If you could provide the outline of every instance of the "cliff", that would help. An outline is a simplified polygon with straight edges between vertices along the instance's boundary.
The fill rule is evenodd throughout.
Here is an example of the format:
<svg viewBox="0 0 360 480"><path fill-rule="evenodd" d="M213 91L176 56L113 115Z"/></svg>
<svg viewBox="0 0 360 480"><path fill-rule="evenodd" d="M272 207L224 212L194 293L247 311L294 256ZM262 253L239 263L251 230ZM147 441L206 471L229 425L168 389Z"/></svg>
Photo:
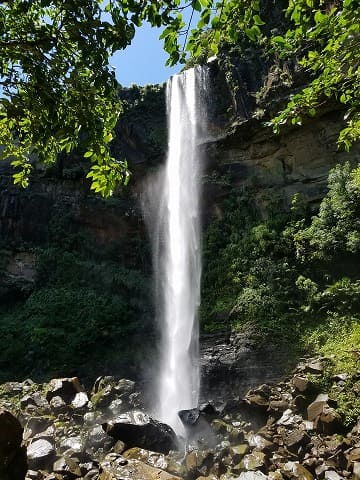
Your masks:
<svg viewBox="0 0 360 480"><path fill-rule="evenodd" d="M117 127L117 137L113 146L116 156L126 155L133 178L128 188L121 188L110 200L104 200L90 193L84 175L85 164L63 157L54 168L36 172L28 189L20 190L12 185L8 166L2 164L0 174L0 232L2 252L0 286L2 327L7 345L0 357L4 380L32 375L39 378L58 373L77 373L88 378L108 372L137 376L148 355L157 354L152 347L154 331L150 281L151 260L139 203L143 183L148 175L153 175L165 158L166 129L164 87L134 88L120 92L127 108ZM223 202L230 198L246 198L247 207L265 222L275 212L288 214L295 194L299 194L309 212L315 213L326 192L329 169L339 163L359 161L360 147L356 145L350 154L338 150L336 142L343 114L337 105L329 106L301 127L287 128L277 136L264 123L279 106L306 81L303 73L286 64L274 65L259 57L254 61L239 59L235 53L210 64L209 107L209 135L203 147L206 153L203 191L204 231L227 216ZM238 373L246 357L254 372L253 383L247 376L242 386L279 376L286 365L284 351L271 347L265 360L245 334L230 341L226 332L223 341L236 352L232 363L222 347L209 353L208 342L204 342L203 369L210 389L212 375L222 376L224 371ZM216 308L212 306L203 312L204 329L216 323L227 332L234 323L232 307ZM212 265L205 259L204 286ZM205 299L210 304L213 300L205 290ZM13 359L23 358L15 366ZM25 346L17 345L19 337ZM214 367L214 354L218 360Z"/></svg>

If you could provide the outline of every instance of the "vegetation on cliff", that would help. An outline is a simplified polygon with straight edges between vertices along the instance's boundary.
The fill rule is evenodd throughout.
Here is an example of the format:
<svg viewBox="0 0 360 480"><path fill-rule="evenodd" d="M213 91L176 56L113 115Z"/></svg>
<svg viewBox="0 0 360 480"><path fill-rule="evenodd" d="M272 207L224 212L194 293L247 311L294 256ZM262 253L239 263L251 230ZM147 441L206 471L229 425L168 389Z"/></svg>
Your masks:
<svg viewBox="0 0 360 480"><path fill-rule="evenodd" d="M306 351L314 351L333 356L333 363L326 378L330 380L332 372L342 370L353 374L358 367L360 324L360 279L358 266L360 261L360 197L359 166L353 167L347 163L333 169L329 176L329 190L322 202L318 214L311 218L299 196L295 196L290 214L280 213L274 197L267 212L268 217L265 221L251 202L251 191L229 196L223 203L223 218L210 224L204 242L204 268L202 302L202 325L207 332L230 327L247 330L257 337L260 344L269 342L287 348L290 355ZM360 412L359 399L344 398L341 406L351 423Z"/></svg>

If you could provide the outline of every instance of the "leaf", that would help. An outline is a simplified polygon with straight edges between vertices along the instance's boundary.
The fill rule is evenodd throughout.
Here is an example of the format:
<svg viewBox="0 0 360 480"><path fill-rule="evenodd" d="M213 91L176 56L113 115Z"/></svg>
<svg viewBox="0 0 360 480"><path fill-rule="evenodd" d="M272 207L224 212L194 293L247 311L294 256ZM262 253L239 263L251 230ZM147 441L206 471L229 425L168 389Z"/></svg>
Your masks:
<svg viewBox="0 0 360 480"><path fill-rule="evenodd" d="M253 20L255 24L256 25L260 26L265 24L265 22L261 19L259 15L254 15L253 18Z"/></svg>

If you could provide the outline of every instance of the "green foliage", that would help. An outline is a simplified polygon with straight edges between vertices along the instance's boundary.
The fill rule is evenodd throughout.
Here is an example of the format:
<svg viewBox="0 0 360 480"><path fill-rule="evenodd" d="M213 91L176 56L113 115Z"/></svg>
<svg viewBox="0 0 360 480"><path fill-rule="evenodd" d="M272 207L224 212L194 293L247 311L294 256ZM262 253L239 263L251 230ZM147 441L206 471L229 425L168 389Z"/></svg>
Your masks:
<svg viewBox="0 0 360 480"><path fill-rule="evenodd" d="M91 188L105 196L111 195L117 182L127 182L129 177L126 161L111 156L110 143L112 139L113 131L122 107L117 96L117 83L113 72L109 66L110 55L125 48L131 43L137 27L147 20L153 26L168 26L175 36L173 42L167 42L165 46L175 61L179 56L173 48L177 33L184 25L178 10L180 0L149 0L140 3L130 0L99 2L95 0L63 1L36 0L31 2L16 1L0 3L0 85L2 89L0 100L0 144L4 146L1 157L10 159L15 170L14 182L24 187L28 185L29 177L35 161L47 164L55 161L57 154L63 152L68 153L80 146L92 163L88 176L91 180ZM193 1L194 8L199 6Z"/></svg>
<svg viewBox="0 0 360 480"><path fill-rule="evenodd" d="M356 422L360 413L360 382L358 376L360 357L359 347L360 343L360 318L358 313L355 315L345 315L341 313L331 313L324 321L310 324L307 329L303 337L307 348L311 351L316 351L325 356L329 359L325 374L320 380L315 376L311 379L319 389L329 392L330 396L336 401L338 405L337 409L343 416L345 421L345 425L350 426ZM333 377L338 374L346 374L346 379L343 386L339 388Z"/></svg>
<svg viewBox="0 0 360 480"><path fill-rule="evenodd" d="M249 201L250 195L244 194L227 199L222 206L223 215L222 219L211 224L205 237L204 246L204 272L203 276L202 313L203 329L214 330L225 327L218 319L223 318L225 322L230 321L235 328L241 328L250 324L254 326L261 342L270 334L275 341L283 342L290 321L294 324L293 334L295 334L295 308L299 294L295 286L297 275L296 263L286 237L282 235L283 223L283 215L275 215L264 223ZM289 310L290 303L294 304L293 311Z"/></svg>
<svg viewBox="0 0 360 480"><path fill-rule="evenodd" d="M86 379L108 371L123 373L124 367L141 363L148 347L147 337L152 331L150 320L152 315L150 297L149 278L134 261L134 247L140 256L142 246L131 241L100 249L81 233L71 233L68 215L53 219L49 226L51 245L46 248L34 250L37 256L37 271L35 287L29 297L16 304L10 301L0 307L0 381L19 379L29 376L41 380L50 376L77 373ZM136 336L143 337L141 342L135 341ZM4 264L8 253L4 249ZM127 372L131 376L137 372Z"/></svg>
<svg viewBox="0 0 360 480"><path fill-rule="evenodd" d="M360 91L359 68L360 53L359 44L360 25L357 20L360 15L360 7L357 0L340 0L330 3L323 1L313 1L303 0L295 2L291 0L288 5L287 15L291 20L293 25L283 37L279 36L270 39L280 56L287 56L291 54L301 55L300 64L307 70L311 72L312 79L309 85L293 96L286 108L272 122L275 131L279 131L281 125L288 123L301 125L304 118L313 117L330 99L339 101L346 109L344 119L346 126L341 130L338 143L348 151L354 142L360 138L359 91Z"/></svg>
<svg viewBox="0 0 360 480"><path fill-rule="evenodd" d="M139 326L135 319L136 313L124 296L103 294L81 287L58 287L42 288L30 296L26 302L9 312L2 312L0 328L1 332L1 353L0 362L2 374L1 380L9 379L9 374L19 378L29 375L41 376L70 371L81 367L83 363L92 364L103 349L103 360L107 357L105 350L122 347L124 355L129 355L125 345ZM119 356L119 364L123 363L125 357ZM116 320L110 323L111 318Z"/></svg>
<svg viewBox="0 0 360 480"><path fill-rule="evenodd" d="M286 341L295 348L305 348L307 326L319 323L327 324L333 316L352 318L360 313L360 279L358 269L360 254L357 242L360 238L359 221L358 168L351 169L349 163L331 170L329 177L329 191L321 203L318 215L309 219L299 197L295 198L290 212L286 216L277 214L270 208L267 212L268 219L264 221L250 202L254 194L250 191L227 198L221 206L222 218L211 223L204 238L204 264L202 306L202 324L204 329L211 331L223 328L230 323L235 328L240 329L252 325L260 343L270 338L272 343ZM273 206L278 201L273 197Z"/></svg>
<svg viewBox="0 0 360 480"><path fill-rule="evenodd" d="M303 258L310 257L314 259L329 259L335 255L344 254L354 254L360 252L360 196L359 167L353 170L347 162L344 166L338 166L329 173L329 192L321 203L319 214L313 218L310 227L299 230L294 236L295 245L298 257Z"/></svg>

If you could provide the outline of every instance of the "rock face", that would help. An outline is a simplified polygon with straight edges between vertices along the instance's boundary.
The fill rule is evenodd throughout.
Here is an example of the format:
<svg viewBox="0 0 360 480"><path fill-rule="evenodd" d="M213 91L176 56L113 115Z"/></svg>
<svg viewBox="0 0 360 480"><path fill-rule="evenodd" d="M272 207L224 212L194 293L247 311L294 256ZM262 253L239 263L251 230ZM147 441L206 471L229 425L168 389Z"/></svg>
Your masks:
<svg viewBox="0 0 360 480"><path fill-rule="evenodd" d="M251 332L239 334L233 333L226 333L203 335L200 340L200 347L202 382L202 393L204 400L211 398L217 399L228 396L235 392L239 395L244 395L249 388L263 382L271 383L279 380L293 365L289 364L288 352L270 347L259 350L251 339Z"/></svg>
<svg viewBox="0 0 360 480"><path fill-rule="evenodd" d="M104 431L114 439L123 441L129 447L138 447L163 453L167 453L176 447L177 443L176 436L173 430L169 426L157 421L153 419L143 412L134 410L123 414L110 421L103 424Z"/></svg>
<svg viewBox="0 0 360 480"><path fill-rule="evenodd" d="M23 429L18 420L8 411L0 407L0 478L4 480L23 480L25 477L27 469L26 452L22 445L22 439Z"/></svg>

